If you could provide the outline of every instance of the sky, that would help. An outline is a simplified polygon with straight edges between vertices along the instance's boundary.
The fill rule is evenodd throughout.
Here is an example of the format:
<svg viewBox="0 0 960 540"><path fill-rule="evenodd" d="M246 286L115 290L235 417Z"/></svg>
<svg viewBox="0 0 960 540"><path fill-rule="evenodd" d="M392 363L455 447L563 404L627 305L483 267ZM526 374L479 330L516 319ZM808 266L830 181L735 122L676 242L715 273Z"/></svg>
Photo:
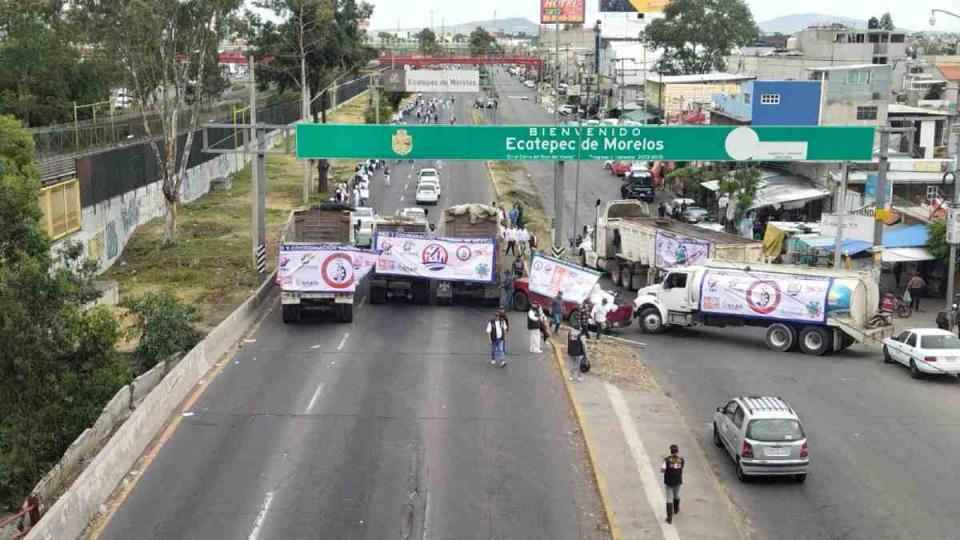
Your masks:
<svg viewBox="0 0 960 540"><path fill-rule="evenodd" d="M960 2L953 0L746 0L758 22L784 15L804 13L817 13L850 17L864 20L873 15L879 16L885 11L890 11L896 26L914 30L936 29L942 31L960 31L960 19L938 14L937 26L931 27L929 23L930 9L935 8L948 9L960 14ZM467 22L493 19L496 11L496 18L525 17L534 22L538 19L539 0L369 0L375 7L370 27L379 30L400 28L416 28L430 26L432 13L434 26L439 29L442 23L449 25ZM599 0L587 0L587 20L595 20Z"/></svg>

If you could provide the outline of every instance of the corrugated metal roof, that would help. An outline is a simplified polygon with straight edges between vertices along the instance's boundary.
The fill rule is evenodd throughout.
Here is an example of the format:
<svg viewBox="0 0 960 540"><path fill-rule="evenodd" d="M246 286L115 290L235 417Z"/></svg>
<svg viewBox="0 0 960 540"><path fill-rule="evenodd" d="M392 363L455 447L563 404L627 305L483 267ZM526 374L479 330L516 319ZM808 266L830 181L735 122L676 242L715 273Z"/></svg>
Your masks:
<svg viewBox="0 0 960 540"><path fill-rule="evenodd" d="M937 64L936 67L942 74L944 78L950 81L956 81L960 80L960 65Z"/></svg>

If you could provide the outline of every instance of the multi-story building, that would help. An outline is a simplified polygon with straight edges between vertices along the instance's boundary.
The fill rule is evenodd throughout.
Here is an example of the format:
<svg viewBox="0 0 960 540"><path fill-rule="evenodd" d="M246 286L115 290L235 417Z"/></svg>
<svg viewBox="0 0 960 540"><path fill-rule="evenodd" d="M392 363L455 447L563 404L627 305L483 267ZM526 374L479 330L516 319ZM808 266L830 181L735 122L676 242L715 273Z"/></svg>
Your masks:
<svg viewBox="0 0 960 540"><path fill-rule="evenodd" d="M715 94L739 95L741 82L753 79L753 77L726 73L711 73L695 75L665 75L650 72L647 76L645 87L645 98L646 109L666 118L673 118L695 107L707 106Z"/></svg>
<svg viewBox="0 0 960 540"><path fill-rule="evenodd" d="M821 85L820 81L797 81L750 80L741 83L738 94L715 94L712 99L711 108L711 124L718 125L785 125L789 126L818 125L820 120Z"/></svg>
<svg viewBox="0 0 960 540"><path fill-rule="evenodd" d="M891 100L891 65L862 64L860 65L826 66L807 68L808 79L822 82L819 125L864 125L883 126L887 125L888 106Z"/></svg>
<svg viewBox="0 0 960 540"><path fill-rule="evenodd" d="M741 54L728 57L728 72L751 75L759 79L782 80L803 80L807 78L807 72L812 68L867 64L891 66L895 92L903 90L903 82L909 60L905 32L879 29L855 29L837 25L826 27L812 27L797 33L787 41L786 48L768 52L757 49L748 49L752 54Z"/></svg>

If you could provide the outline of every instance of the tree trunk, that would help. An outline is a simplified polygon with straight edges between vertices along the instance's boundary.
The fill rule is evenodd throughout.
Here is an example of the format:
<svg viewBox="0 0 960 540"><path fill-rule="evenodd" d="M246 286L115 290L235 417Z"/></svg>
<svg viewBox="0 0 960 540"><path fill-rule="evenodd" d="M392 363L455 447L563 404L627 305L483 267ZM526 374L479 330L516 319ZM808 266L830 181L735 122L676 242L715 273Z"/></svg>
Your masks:
<svg viewBox="0 0 960 540"><path fill-rule="evenodd" d="M178 203L176 199L172 200L164 198L165 205L164 232L162 242L162 246L172 246L176 244L176 231L178 211Z"/></svg>

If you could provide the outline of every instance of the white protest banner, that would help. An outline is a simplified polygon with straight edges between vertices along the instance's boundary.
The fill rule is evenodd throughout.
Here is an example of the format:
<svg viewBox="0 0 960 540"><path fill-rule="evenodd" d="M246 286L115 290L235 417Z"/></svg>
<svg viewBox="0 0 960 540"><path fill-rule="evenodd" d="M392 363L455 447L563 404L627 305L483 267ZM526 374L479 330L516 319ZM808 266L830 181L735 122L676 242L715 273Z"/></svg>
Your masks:
<svg viewBox="0 0 960 540"><path fill-rule="evenodd" d="M494 238L448 238L422 234L393 232L378 232L374 241L374 248L382 252L376 263L376 272L380 274L398 275L430 278L451 281L492 282L496 279L495 270L496 244Z"/></svg>
<svg viewBox="0 0 960 540"><path fill-rule="evenodd" d="M599 280L601 273L547 256L538 251L533 254L529 278L529 290L537 294L548 297L554 297L559 291L563 292L564 300L569 302L582 303Z"/></svg>
<svg viewBox="0 0 960 540"><path fill-rule="evenodd" d="M708 241L685 236L671 234L661 231L656 232L656 268L667 268L682 267L699 264L709 259L710 245Z"/></svg>
<svg viewBox="0 0 960 540"><path fill-rule="evenodd" d="M873 239L875 218L871 216L846 214L844 218L842 239L847 240L856 240L870 242L872 243ZM823 213L821 219L820 235L835 237L837 233L838 215Z"/></svg>
<svg viewBox="0 0 960 540"><path fill-rule="evenodd" d="M738 270L710 270L704 276L701 285L701 312L801 322L825 322L825 308L831 281L830 277L790 275Z"/></svg>
<svg viewBox="0 0 960 540"><path fill-rule="evenodd" d="M375 264L379 254L376 250L359 249L349 244L281 244L278 265L277 282L283 291L355 293L357 283L371 271Z"/></svg>
<svg viewBox="0 0 960 540"><path fill-rule="evenodd" d="M405 87L407 92L465 92L476 93L480 92L479 70L431 70L420 69L405 71Z"/></svg>

